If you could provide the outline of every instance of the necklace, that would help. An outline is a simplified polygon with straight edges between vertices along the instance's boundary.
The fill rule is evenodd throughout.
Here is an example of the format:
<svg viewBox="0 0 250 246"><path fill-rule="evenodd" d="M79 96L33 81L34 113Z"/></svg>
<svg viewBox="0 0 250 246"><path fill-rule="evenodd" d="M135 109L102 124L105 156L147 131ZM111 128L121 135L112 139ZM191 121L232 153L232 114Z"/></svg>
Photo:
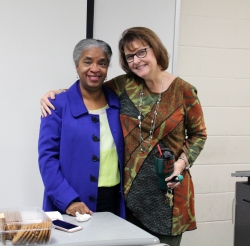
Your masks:
<svg viewBox="0 0 250 246"><path fill-rule="evenodd" d="M149 132L149 140L145 140L142 136L142 114L143 96L143 84L142 87L140 94L139 110L139 114L138 118L139 122L138 128L139 126L139 130L140 148L141 152L145 152L149 150L150 145L153 138L153 134L155 129L155 122L161 99L163 82L163 78L162 77L161 85L161 89L157 99L151 122L151 124ZM144 147L143 148L142 143L146 143L148 147ZM154 106L153 104L152 109Z"/></svg>

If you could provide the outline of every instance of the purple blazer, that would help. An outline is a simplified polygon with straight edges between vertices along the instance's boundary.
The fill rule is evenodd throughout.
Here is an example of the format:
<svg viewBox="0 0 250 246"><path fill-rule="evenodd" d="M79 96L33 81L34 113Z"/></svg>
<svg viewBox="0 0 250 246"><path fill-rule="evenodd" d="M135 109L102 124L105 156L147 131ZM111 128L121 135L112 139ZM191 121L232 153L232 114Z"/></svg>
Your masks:
<svg viewBox="0 0 250 246"><path fill-rule="evenodd" d="M51 115L41 119L40 131L38 147L39 155L39 166L45 189L44 193L43 208L44 211L59 211L64 214L67 207L71 201L78 198L88 206L91 211L96 211L98 191L98 187L100 148L100 141L95 141L100 138L100 124L98 115L90 115L83 101L79 86L79 81L77 81L66 92L58 94L53 102L56 109ZM118 215L125 219L125 208L123 190L124 150L124 140L119 118L120 106L118 97L110 90L103 85L103 89L109 106L106 110L109 126L115 142L118 154L120 176L119 207L119 211Z"/></svg>

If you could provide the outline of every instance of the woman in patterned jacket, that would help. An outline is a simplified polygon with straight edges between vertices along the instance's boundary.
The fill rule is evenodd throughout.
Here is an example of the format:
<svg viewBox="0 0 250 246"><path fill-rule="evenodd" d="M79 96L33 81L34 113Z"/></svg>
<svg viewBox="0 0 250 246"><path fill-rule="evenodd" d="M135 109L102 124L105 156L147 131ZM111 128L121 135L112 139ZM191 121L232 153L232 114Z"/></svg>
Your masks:
<svg viewBox="0 0 250 246"><path fill-rule="evenodd" d="M150 29L143 27L133 27L124 31L119 42L120 65L126 73L106 82L105 85L117 94L121 102L120 117L123 131L125 147L124 191L127 210L127 219L138 226L159 238L161 242L174 246L180 245L183 232L196 229L196 223L194 207L194 189L190 169L203 148L207 137L202 108L199 101L196 88L182 79L173 75L166 71L169 63L168 54L166 49L157 35ZM175 153L174 173L166 179L168 191L163 190L158 187L154 161L154 154L157 150L158 145L162 148L169 148ZM47 113L51 114L50 108L54 109L53 105L48 101L48 97L52 98L62 90L54 90L45 94L41 100L42 114L45 118ZM184 180L180 183L168 181L179 174L183 174ZM172 195L171 199L166 200L166 195L170 190Z"/></svg>

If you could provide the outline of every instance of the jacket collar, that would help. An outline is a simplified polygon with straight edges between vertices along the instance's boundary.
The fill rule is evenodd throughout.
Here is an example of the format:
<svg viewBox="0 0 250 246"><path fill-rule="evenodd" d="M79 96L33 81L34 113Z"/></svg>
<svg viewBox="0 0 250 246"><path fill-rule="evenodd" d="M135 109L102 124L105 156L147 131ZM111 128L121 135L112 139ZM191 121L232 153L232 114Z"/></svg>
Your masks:
<svg viewBox="0 0 250 246"><path fill-rule="evenodd" d="M88 113L88 109L86 107L82 98L82 96L80 90L79 80L78 80L66 91L68 98L71 111L73 116L76 117L77 117L83 114L87 114ZM102 88L105 94L106 98L107 101L110 108L116 108L120 109L120 105L119 100L116 94L105 86L102 86Z"/></svg>

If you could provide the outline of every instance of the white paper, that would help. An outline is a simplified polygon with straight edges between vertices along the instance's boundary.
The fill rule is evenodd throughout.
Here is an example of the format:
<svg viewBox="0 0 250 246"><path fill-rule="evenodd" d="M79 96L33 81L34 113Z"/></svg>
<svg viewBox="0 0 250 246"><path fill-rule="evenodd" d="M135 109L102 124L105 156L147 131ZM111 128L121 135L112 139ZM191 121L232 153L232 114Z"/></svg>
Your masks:
<svg viewBox="0 0 250 246"><path fill-rule="evenodd" d="M52 219L50 220L53 220L58 219L63 220L62 214L60 212L56 211L52 211L48 212L44 212L48 215L48 217Z"/></svg>

